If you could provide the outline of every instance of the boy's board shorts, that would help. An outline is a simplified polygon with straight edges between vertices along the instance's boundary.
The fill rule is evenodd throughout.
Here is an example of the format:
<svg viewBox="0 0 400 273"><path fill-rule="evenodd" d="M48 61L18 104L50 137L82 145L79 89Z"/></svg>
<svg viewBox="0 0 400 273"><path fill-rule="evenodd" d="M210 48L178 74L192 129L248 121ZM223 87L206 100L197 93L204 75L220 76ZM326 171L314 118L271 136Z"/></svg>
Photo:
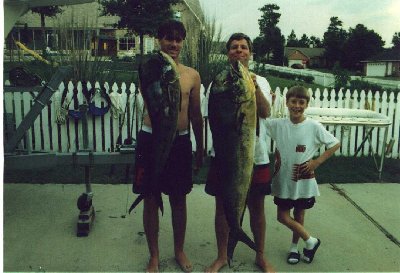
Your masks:
<svg viewBox="0 0 400 273"><path fill-rule="evenodd" d="M188 194L191 190L193 185L192 180L192 146L189 134L182 135L177 135L174 141L165 166L161 174L160 185L161 190L164 194L171 195L183 195ZM145 172L149 170L150 162L150 156L152 153L152 134L144 131L140 131L137 138L136 154L135 159L135 172L133 186L133 192L138 194L149 193L148 185Z"/></svg>
<svg viewBox="0 0 400 273"><path fill-rule="evenodd" d="M307 198L301 198L296 200L288 199L283 199L278 197L274 197L274 202L278 207L282 209L289 210L293 208L298 209L309 209L313 207L316 201L315 202L315 197Z"/></svg>
<svg viewBox="0 0 400 273"><path fill-rule="evenodd" d="M250 195L267 195L271 194L271 179L270 164L266 164L262 165L256 165L253 170L253 174L249 192ZM219 181L217 171L218 168L215 160L212 156L210 166L206 183L205 192L213 196L221 195L223 190L222 185Z"/></svg>

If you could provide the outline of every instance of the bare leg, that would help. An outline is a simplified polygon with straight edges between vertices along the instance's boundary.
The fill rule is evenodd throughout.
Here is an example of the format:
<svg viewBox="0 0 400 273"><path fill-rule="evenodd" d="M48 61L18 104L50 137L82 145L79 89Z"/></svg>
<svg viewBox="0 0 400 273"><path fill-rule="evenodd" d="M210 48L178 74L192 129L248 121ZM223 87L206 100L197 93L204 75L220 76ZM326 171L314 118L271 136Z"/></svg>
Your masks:
<svg viewBox="0 0 400 273"><path fill-rule="evenodd" d="M217 272L223 267L227 264L227 249L228 241L229 229L224 212L222 198L217 197L215 198L216 202L215 223L215 229L217 244L217 248L218 254L217 258L210 266L205 269L205 272L211 273L212 272Z"/></svg>
<svg viewBox="0 0 400 273"><path fill-rule="evenodd" d="M276 272L272 266L264 256L265 243L266 231L266 223L265 216L264 203L265 195L259 195L253 194L248 200L248 206L250 214L250 224L251 228L258 251L256 255L255 264L264 272Z"/></svg>
<svg viewBox="0 0 400 273"><path fill-rule="evenodd" d="M184 246L186 227L187 220L186 201L186 195L174 195L176 196L171 195L169 198L172 214L172 221L174 240L174 247L175 257L176 261L184 272L191 272L193 268L192 264L184 252Z"/></svg>
<svg viewBox="0 0 400 273"><path fill-rule="evenodd" d="M158 263L159 265L159 255L158 240L159 226L158 209L158 205L156 199L151 196L144 199L143 223L150 255L150 258L145 272L159 272Z"/></svg>
<svg viewBox="0 0 400 273"><path fill-rule="evenodd" d="M310 238L309 234L305 229L303 225L299 223L294 219L290 216L290 210L288 210L282 209L278 207L277 210L277 215L278 221L286 226L290 229L305 241Z"/></svg>
<svg viewBox="0 0 400 273"><path fill-rule="evenodd" d="M294 216L294 220L303 226L304 226L304 222L305 210L303 209L294 209L294 213L293 211ZM300 237L297 233L293 232L292 240L292 244L293 243L297 244L299 240Z"/></svg>

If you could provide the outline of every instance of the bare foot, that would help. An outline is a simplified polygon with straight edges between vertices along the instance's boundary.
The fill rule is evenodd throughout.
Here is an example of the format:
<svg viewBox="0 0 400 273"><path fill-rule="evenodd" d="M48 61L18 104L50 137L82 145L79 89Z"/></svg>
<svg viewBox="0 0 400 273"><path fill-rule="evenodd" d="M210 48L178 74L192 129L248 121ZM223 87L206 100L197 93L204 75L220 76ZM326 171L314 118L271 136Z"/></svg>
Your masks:
<svg viewBox="0 0 400 273"><path fill-rule="evenodd" d="M151 257L148 263L146 270L146 272L151 273L157 273L159 272L158 263L159 263L158 258L152 257Z"/></svg>
<svg viewBox="0 0 400 273"><path fill-rule="evenodd" d="M182 252L180 253L175 255L175 259L177 263L180 267L182 271L188 273L188 272L192 272L193 268L192 264L185 254L186 253Z"/></svg>
<svg viewBox="0 0 400 273"><path fill-rule="evenodd" d="M222 268L226 265L227 265L227 258L217 258L210 266L205 269L205 272L208 273L216 273Z"/></svg>
<svg viewBox="0 0 400 273"><path fill-rule="evenodd" d="M256 259L255 264L263 271L261 272L271 273L275 273L275 270L271 264L262 256L257 256Z"/></svg>

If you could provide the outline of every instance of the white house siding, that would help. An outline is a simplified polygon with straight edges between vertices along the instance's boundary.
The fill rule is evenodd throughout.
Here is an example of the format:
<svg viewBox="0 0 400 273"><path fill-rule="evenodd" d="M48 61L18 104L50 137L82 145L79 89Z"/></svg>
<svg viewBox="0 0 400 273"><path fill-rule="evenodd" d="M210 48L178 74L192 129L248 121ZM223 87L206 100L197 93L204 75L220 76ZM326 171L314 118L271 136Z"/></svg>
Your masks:
<svg viewBox="0 0 400 273"><path fill-rule="evenodd" d="M392 66L393 68L393 64L392 62L388 62L387 65L388 65L387 70L386 76L392 76L394 71L393 72Z"/></svg>
<svg viewBox="0 0 400 273"><path fill-rule="evenodd" d="M371 62L367 64L367 70L366 75L369 76L385 76L386 72L386 63L384 62Z"/></svg>

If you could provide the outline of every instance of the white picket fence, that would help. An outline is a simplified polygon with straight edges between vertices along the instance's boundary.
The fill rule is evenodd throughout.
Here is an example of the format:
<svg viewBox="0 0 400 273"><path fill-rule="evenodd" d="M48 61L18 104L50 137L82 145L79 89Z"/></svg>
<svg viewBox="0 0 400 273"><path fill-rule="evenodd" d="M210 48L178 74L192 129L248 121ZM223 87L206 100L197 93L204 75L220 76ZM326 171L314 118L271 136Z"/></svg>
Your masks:
<svg viewBox="0 0 400 273"><path fill-rule="evenodd" d="M67 108L73 110L86 101L82 91L82 84L78 83L75 87L70 81L67 85L62 83L51 99L51 103L45 108L21 141L19 148L35 151L74 152L84 149L83 144L82 124L81 120L60 114L62 93L66 92L65 106L71 100ZM107 152L116 150L118 137L124 140L130 135L135 139L141 124L142 100L140 96L135 93L136 89L135 85L122 83L119 87L115 82L111 86L105 82L104 87L114 102L114 107L102 116L93 116L88 114L87 118L88 122L89 148L95 151ZM387 94L385 91L381 96L377 91L373 96L371 91L352 92L340 90L336 95L335 90L314 90L308 89L312 96L310 106L317 107L363 109L370 109L388 116L392 121L389 130L388 140L394 139L393 150L386 156L395 159L400 159L399 133L400 129L400 98L400 92L396 98L394 93ZM341 142L341 149L335 154L346 156L353 156L367 130L361 126L329 126L328 128ZM36 93L32 94L28 92L4 92L4 112L14 116L15 126L18 126L33 104ZM276 99L272 109L273 116L283 116L286 112L284 96L287 92L287 88L282 89L275 89ZM380 151L383 144L383 129L373 130L372 139L372 144L375 151ZM207 118L205 118L205 146L208 152L212 145L211 133L208 125ZM107 102L99 95L95 95L92 101L98 107L106 106ZM369 146L365 145L361 152L357 156L367 156L370 152ZM274 145L271 140L269 147L269 152L274 152ZM202 101L204 101L204 88L202 88ZM99 83L95 83L94 87L100 89ZM192 132L193 147L195 147L194 137ZM88 90L93 86L88 82Z"/></svg>

